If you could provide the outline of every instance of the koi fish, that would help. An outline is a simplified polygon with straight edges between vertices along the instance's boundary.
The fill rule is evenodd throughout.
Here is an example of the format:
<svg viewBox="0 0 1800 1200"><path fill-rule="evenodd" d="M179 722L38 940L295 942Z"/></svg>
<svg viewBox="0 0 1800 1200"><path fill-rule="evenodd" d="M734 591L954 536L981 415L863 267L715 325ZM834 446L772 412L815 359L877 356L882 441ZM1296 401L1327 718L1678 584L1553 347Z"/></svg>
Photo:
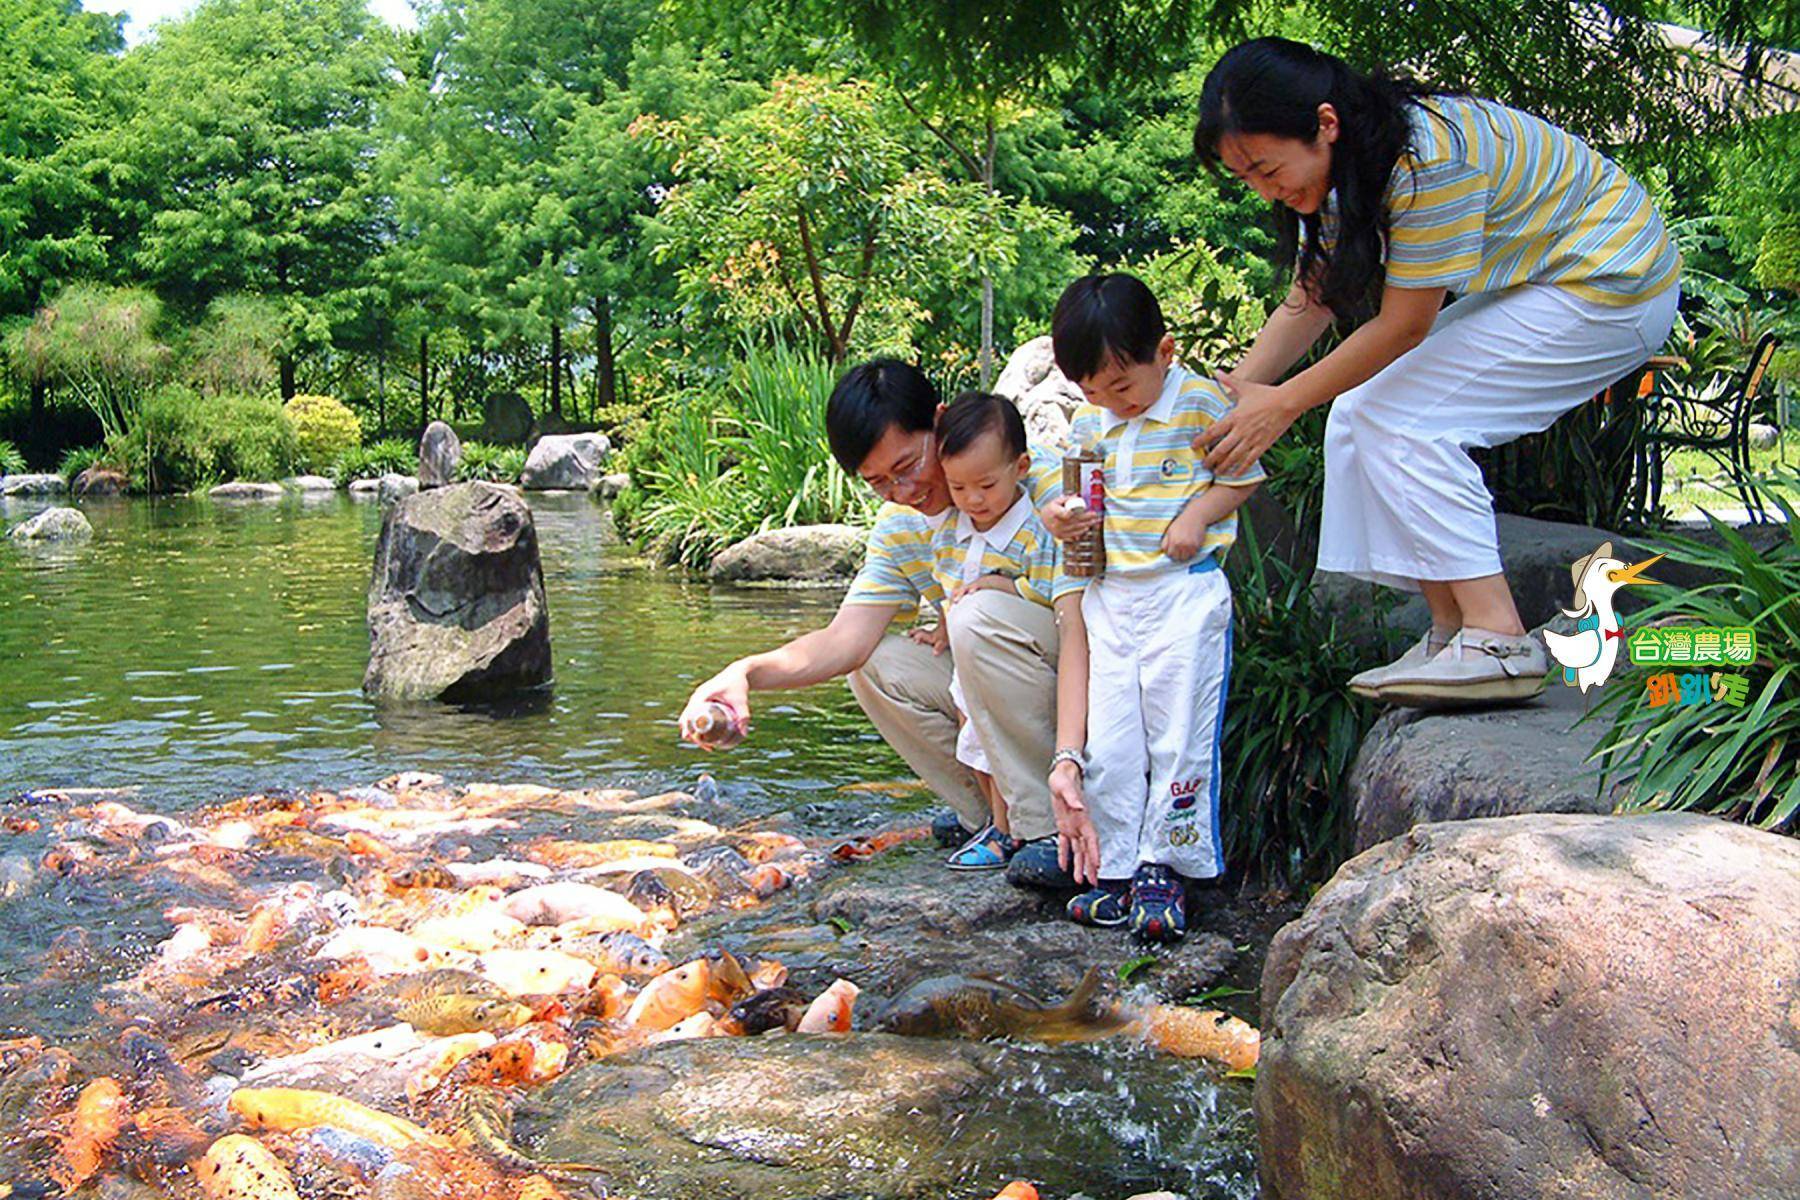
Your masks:
<svg viewBox="0 0 1800 1200"><path fill-rule="evenodd" d="M919 826L901 829L881 831L871 835L851 837L833 847L830 854L839 861L855 861L870 858L902 844L927 838L929 834L928 827Z"/></svg>
<svg viewBox="0 0 1800 1200"><path fill-rule="evenodd" d="M1024 991L999 981L975 976L952 975L921 980L892 999L876 1018L874 1029L913 1037L952 1034L974 1038L1007 1037L1051 1043L1096 1040L1128 1028L1132 1021L1108 1006L1094 1005L1100 975L1091 967L1073 993L1062 1003L1051 1007Z"/></svg>
<svg viewBox="0 0 1800 1200"><path fill-rule="evenodd" d="M442 965L443 952L434 949L404 933L378 926L353 926L334 933L313 955L317 958L363 958L377 975L385 975L413 973L430 966Z"/></svg>
<svg viewBox="0 0 1800 1200"><path fill-rule="evenodd" d="M1246 1022L1222 1012L1177 1005L1151 1005L1142 1015L1143 1036L1149 1044L1168 1053L1183 1057L1200 1057L1222 1064L1232 1070L1248 1070L1256 1065L1260 1052L1260 1031Z"/></svg>
<svg viewBox="0 0 1800 1200"><path fill-rule="evenodd" d="M524 853L532 861L546 866L564 868L585 868L598 866L616 860L642 858L673 860L677 857L675 847L665 842L636 839L619 839L595 842L549 839L533 842Z"/></svg>
<svg viewBox="0 0 1800 1200"><path fill-rule="evenodd" d="M293 1131L320 1126L334 1126L396 1151L420 1144L447 1147L447 1140L402 1118L333 1094L311 1090L280 1088L239 1088L232 1093L227 1107L253 1129Z"/></svg>
<svg viewBox="0 0 1800 1200"><path fill-rule="evenodd" d="M846 1033L850 1031L855 999L861 990L849 980L837 979L813 1001L801 1018L794 1031L798 1033Z"/></svg>
<svg viewBox="0 0 1800 1200"><path fill-rule="evenodd" d="M592 963L599 971L614 975L635 978L653 977L670 969L672 963L666 954L635 934L622 931L583 936L556 942L557 948Z"/></svg>
<svg viewBox="0 0 1800 1200"><path fill-rule="evenodd" d="M481 975L457 968L440 968L415 974L399 976L382 982L370 989L370 994L404 1004L442 995L504 996L501 990Z"/></svg>
<svg viewBox="0 0 1800 1200"><path fill-rule="evenodd" d="M216 1140L203 1157L193 1164L193 1170L209 1200L298 1200L297 1190L285 1166L255 1138L240 1134L230 1134Z"/></svg>
<svg viewBox="0 0 1800 1200"><path fill-rule="evenodd" d="M430 947L446 950L457 950L481 953L495 949L524 935L527 926L495 907L487 906L475 911L452 916L428 918L412 926L410 936Z"/></svg>
<svg viewBox="0 0 1800 1200"><path fill-rule="evenodd" d="M531 1020L532 1010L527 1006L508 999L468 994L443 994L414 1001L401 1007L395 1014L397 1019L425 1033L444 1036L482 1031L497 1034L515 1029Z"/></svg>
<svg viewBox="0 0 1800 1200"><path fill-rule="evenodd" d="M487 884L502 887L512 887L523 883L548 881L553 873L549 868L539 864L507 859L491 859L475 863L445 863L444 867L459 885Z"/></svg>
<svg viewBox="0 0 1800 1200"><path fill-rule="evenodd" d="M1039 1193L1035 1186L1025 1181L1013 1181L1005 1186L992 1200L1040 1200Z"/></svg>
<svg viewBox="0 0 1800 1200"><path fill-rule="evenodd" d="M50 1167L50 1175L65 1193L73 1191L96 1173L105 1155L113 1146L130 1114L129 1105L119 1084L109 1077L101 1077L87 1084L78 1096L68 1132L59 1139L56 1162Z"/></svg>
<svg viewBox="0 0 1800 1200"><path fill-rule="evenodd" d="M593 964L581 958L555 950L500 950L483 955L479 961L479 969L484 977L510 995L553 995L585 991L590 987L597 972Z"/></svg>
<svg viewBox="0 0 1800 1200"><path fill-rule="evenodd" d="M756 831L735 835L734 840L740 853L753 864L762 864L781 854L803 852L807 849L805 842L793 835L772 831Z"/></svg>
<svg viewBox="0 0 1800 1200"><path fill-rule="evenodd" d="M625 1017L629 1025L651 1031L667 1030L679 1022L702 1010L707 1000L711 973L707 959L696 959L655 978L638 994Z"/></svg>
<svg viewBox="0 0 1800 1200"><path fill-rule="evenodd" d="M526 888L507 897L501 906L506 914L528 925L563 925L581 920L584 933L622 930L643 934L649 932L653 926L644 913L619 894L597 886L565 881Z"/></svg>
<svg viewBox="0 0 1800 1200"><path fill-rule="evenodd" d="M719 1023L720 1032L734 1036L756 1036L775 1028L795 1032L811 1003L800 990L783 986L776 986L761 991L735 1005Z"/></svg>

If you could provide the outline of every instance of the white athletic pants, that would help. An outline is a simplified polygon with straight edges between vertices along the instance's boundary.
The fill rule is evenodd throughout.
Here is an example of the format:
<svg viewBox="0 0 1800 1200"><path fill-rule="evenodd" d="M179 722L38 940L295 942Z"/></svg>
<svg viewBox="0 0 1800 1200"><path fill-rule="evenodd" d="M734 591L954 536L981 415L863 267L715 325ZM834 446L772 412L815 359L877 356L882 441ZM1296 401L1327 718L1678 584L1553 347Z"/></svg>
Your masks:
<svg viewBox="0 0 1800 1200"><path fill-rule="evenodd" d="M1140 864L1159 863L1191 878L1214 878L1224 871L1219 821L1220 740L1230 665L1232 603L1230 587L1213 554L1186 571L1148 576L1106 574L1088 585L1081 604L1090 653L1085 798L1101 844L1100 877L1110 880L1128 879Z"/></svg>
<svg viewBox="0 0 1800 1200"><path fill-rule="evenodd" d="M1502 570L1492 501L1468 447L1491 447L1548 428L1555 420L1644 362L1660 348L1672 328L1679 293L1673 288L1645 303L1623 308L1598 305L1550 285L1526 285L1501 292L1467 296L1444 308L1424 341L1366 382L1333 400L1325 436L1325 482L1318 567L1414 591L1420 581L1450 581L1490 576Z"/></svg>

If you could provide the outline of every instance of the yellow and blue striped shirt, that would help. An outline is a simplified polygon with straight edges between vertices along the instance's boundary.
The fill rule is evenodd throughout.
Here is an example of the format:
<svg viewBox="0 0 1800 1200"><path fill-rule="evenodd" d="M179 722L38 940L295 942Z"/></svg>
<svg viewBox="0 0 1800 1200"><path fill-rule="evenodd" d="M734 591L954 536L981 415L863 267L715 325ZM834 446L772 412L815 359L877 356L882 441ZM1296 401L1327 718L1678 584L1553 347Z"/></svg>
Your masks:
<svg viewBox="0 0 1800 1200"><path fill-rule="evenodd" d="M847 605L895 605L902 619L915 615L921 603L940 605L946 597L934 574L933 538L941 526L957 518L953 508L932 518L910 507L889 502L883 505L869 534L864 562L842 601ZM1032 503L1039 506L1061 496L1061 456L1055 449L1034 444L1029 449L1033 461L1025 482Z"/></svg>
<svg viewBox="0 0 1800 1200"><path fill-rule="evenodd" d="M988 531L978 531L966 514L956 513L939 525L933 539L935 581L946 599L960 586L984 575L999 574L1012 577L1018 596L1048 607L1063 596L1081 590L1087 581L1062 574L1060 544L1051 536L1033 507L1031 498L1022 488L1012 508ZM969 561L977 537L983 542L978 561Z"/></svg>
<svg viewBox="0 0 1800 1200"><path fill-rule="evenodd" d="M1498 291L1528 283L1553 284L1594 303L1625 307L1649 300L1678 282L1681 260L1643 186L1579 138L1532 115L1490 101L1440 95L1426 99L1413 109L1413 149L1397 162L1386 197L1391 221L1385 279L1395 287L1442 288L1462 294Z"/></svg>
<svg viewBox="0 0 1800 1200"><path fill-rule="evenodd" d="M1192 439L1230 411L1234 404L1215 381L1171 363L1158 401L1140 416L1124 421L1099 406L1083 405L1073 419L1070 438L1072 445L1103 452L1106 484L1104 527L1107 573L1144 574L1188 569L1209 554L1220 556L1236 541L1237 519L1235 512L1208 527L1197 559L1183 564L1167 557L1160 545L1163 534L1190 499L1214 484L1253 485L1266 477L1259 463L1237 475L1215 477L1192 447Z"/></svg>

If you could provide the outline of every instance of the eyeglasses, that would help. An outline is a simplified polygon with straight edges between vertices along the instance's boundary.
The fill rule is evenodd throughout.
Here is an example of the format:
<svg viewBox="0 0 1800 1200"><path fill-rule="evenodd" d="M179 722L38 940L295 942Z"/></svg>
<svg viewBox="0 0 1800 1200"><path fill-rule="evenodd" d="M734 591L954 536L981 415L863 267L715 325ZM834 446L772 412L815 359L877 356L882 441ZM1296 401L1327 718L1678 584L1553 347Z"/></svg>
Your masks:
<svg viewBox="0 0 1800 1200"><path fill-rule="evenodd" d="M929 456L926 450L930 443L926 441L922 446L889 476L874 478L864 477L865 481L882 499L892 501L896 493L915 488L926 470Z"/></svg>

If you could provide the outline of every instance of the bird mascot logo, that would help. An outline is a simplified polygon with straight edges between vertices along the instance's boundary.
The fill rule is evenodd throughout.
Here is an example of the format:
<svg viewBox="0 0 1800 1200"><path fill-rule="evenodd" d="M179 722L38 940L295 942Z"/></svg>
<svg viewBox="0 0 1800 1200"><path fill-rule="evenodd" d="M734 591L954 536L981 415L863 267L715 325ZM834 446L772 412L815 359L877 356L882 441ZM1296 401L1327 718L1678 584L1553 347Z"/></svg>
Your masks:
<svg viewBox="0 0 1800 1200"><path fill-rule="evenodd" d="M1576 633L1564 635L1546 629L1544 635L1549 652L1563 668L1565 685L1579 687L1584 692L1605 682L1612 670L1624 636L1614 609L1614 597L1619 588L1629 585L1655 585L1661 582L1641 574L1664 556L1660 554L1630 566L1614 556L1611 542L1603 542L1595 551L1572 564L1574 590L1573 607L1563 610L1565 615L1576 620Z"/></svg>

